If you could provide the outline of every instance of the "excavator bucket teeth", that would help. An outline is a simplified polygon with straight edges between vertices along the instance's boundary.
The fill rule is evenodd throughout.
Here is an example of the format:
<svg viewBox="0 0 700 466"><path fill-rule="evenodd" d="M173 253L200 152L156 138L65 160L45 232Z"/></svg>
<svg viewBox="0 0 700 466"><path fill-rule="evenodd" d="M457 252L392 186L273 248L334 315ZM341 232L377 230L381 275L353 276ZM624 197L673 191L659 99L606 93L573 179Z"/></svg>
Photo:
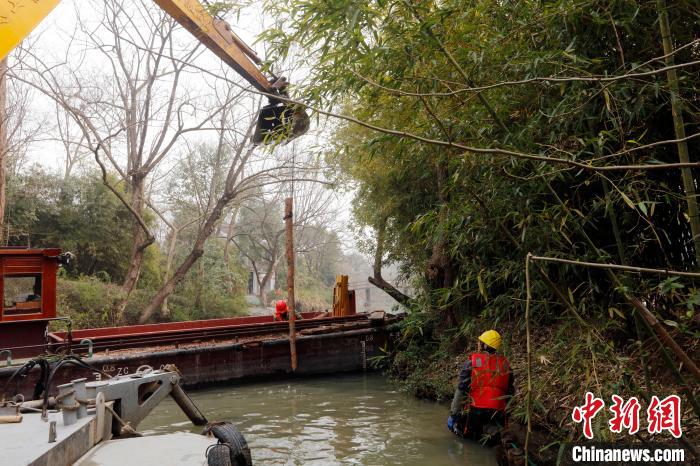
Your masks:
<svg viewBox="0 0 700 466"><path fill-rule="evenodd" d="M306 133L310 125L310 118L304 109L298 105L286 104L271 104L262 108L258 116L257 124L252 141L254 145L287 142Z"/></svg>

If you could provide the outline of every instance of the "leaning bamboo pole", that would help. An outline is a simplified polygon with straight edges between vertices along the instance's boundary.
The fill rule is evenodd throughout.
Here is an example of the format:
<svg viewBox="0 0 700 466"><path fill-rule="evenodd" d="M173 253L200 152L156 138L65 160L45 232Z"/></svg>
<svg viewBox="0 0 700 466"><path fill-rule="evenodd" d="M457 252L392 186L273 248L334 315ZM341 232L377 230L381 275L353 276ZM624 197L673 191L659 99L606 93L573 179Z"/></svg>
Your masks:
<svg viewBox="0 0 700 466"><path fill-rule="evenodd" d="M644 273L650 273L671 276L681 276L695 278L700 278L700 273L686 272L662 269L656 269L640 267L626 266L617 264L589 262L542 256L527 255L526 264L530 261L540 261L549 262L593 268L605 269L613 282L618 288L623 289L621 281L611 270L618 270L627 272ZM625 298L640 314L661 340L671 349L678 359L682 361L686 369L700 382L700 369L695 363L678 344L641 300L627 292L622 292Z"/></svg>

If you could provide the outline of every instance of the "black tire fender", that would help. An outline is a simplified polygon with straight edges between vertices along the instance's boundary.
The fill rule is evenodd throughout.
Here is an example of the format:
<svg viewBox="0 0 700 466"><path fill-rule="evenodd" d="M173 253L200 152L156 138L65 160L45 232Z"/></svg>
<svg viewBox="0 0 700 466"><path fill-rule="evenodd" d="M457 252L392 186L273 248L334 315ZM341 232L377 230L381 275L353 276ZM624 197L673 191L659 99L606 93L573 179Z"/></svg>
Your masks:
<svg viewBox="0 0 700 466"><path fill-rule="evenodd" d="M206 456L208 466L232 466L231 461L231 451L230 447L226 444L217 443L212 445L207 448L205 456Z"/></svg>
<svg viewBox="0 0 700 466"><path fill-rule="evenodd" d="M218 422L216 423L210 423L204 430L203 434L212 434L219 442L217 447L221 446L222 448L210 448L207 452L207 458L210 466L223 466L227 465L236 466L252 466L252 461L249 447L243 435L232 422ZM228 449L230 462L220 462L225 449ZM209 462L210 455L213 461L218 461L214 463Z"/></svg>

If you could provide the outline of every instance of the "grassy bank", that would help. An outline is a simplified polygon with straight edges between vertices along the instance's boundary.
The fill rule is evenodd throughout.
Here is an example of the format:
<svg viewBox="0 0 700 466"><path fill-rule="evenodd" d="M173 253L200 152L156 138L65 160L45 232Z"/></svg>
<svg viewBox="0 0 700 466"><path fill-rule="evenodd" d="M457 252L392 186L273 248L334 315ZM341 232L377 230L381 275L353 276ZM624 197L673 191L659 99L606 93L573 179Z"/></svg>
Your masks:
<svg viewBox="0 0 700 466"><path fill-rule="evenodd" d="M594 420L595 441L629 443L633 441L678 443L667 431L653 436L646 431L647 376L651 394L663 398L674 393L682 397L682 428L687 441L697 449L700 444L700 423L672 370L664 360L660 349L653 338L644 338L641 344L622 338L622 334L612 328L597 328L588 322L585 328L567 319L536 324L532 333L532 422L531 453L538 464L556 464L562 443L584 442L580 426L571 420L573 407L583 404L585 392L589 391L606 401L606 406ZM458 373L468 354L475 349L477 337L482 330L490 327L487 321L474 320L460 333L442 332L426 323L409 317L404 326L404 337L395 353L384 361L393 380L416 396L449 402L452 397ZM504 339L503 351L510 360L515 377L516 395L509 405L510 419L520 426L513 426L523 434L528 414L526 407L527 387L526 337L521 320L498 325ZM636 395L640 401L640 431L635 438L625 434L613 434L608 428L613 393L626 399ZM674 329L669 329L682 347L697 361L699 341L691 335ZM692 376L683 371L684 378L692 381ZM648 365L646 377L642 356Z"/></svg>
<svg viewBox="0 0 700 466"><path fill-rule="evenodd" d="M103 282L93 277L83 277L76 280L59 278L57 288L57 301L58 315L72 318L74 328L104 327L113 325L113 314L114 304L122 295L121 286ZM177 294L172 295L168 301L169 315L161 315L156 317L158 321L181 321L246 315L248 305L241 296L229 297L223 292L219 294L210 293L201 296L197 304L193 298ZM146 307L154 291L138 289L132 293L126 310L125 317L128 325L137 324L141 310Z"/></svg>

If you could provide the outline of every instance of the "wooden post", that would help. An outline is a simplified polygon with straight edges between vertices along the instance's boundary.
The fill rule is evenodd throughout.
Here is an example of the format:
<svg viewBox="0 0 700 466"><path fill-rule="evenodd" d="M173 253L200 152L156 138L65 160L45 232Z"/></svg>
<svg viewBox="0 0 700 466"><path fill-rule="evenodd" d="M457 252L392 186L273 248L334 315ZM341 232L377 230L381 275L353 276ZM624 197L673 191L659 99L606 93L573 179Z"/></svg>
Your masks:
<svg viewBox="0 0 700 466"><path fill-rule="evenodd" d="M294 282L295 268L293 232L293 198L286 198L285 203L285 214L284 218L286 225L286 245L287 267L288 300L289 328L289 334L291 361L292 372L296 370L297 364L295 321L296 317L295 310Z"/></svg>
<svg viewBox="0 0 700 466"><path fill-rule="evenodd" d="M334 290L333 313L333 317L339 317L349 315L349 307L348 284L348 275L336 275L336 284Z"/></svg>

